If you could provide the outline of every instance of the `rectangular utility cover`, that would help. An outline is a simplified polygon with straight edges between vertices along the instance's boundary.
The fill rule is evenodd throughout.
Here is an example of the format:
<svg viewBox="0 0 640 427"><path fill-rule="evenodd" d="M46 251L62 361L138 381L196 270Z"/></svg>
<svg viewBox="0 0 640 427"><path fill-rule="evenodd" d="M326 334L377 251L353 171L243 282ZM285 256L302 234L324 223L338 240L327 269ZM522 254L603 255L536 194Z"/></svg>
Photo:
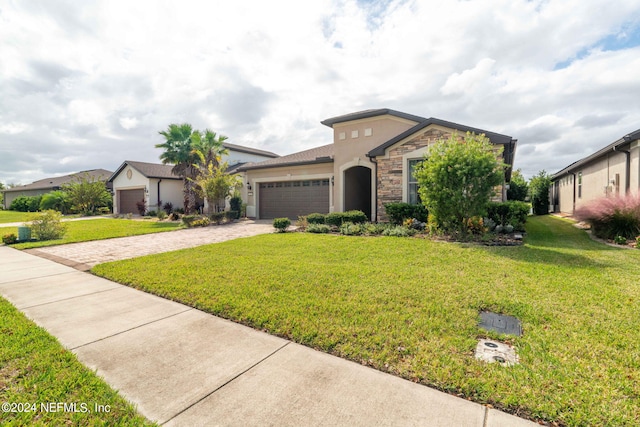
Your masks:
<svg viewBox="0 0 640 427"><path fill-rule="evenodd" d="M480 312L481 319L479 326L483 329L500 333L521 336L522 334L521 322L515 317L507 315L502 315L490 312Z"/></svg>

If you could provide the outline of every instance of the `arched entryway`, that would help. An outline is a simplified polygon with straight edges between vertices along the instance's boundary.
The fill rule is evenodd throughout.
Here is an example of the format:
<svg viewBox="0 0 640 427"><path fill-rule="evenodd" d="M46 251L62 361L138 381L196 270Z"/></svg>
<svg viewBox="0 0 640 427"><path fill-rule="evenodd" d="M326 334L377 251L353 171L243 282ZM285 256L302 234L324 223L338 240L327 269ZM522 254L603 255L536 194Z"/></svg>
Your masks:
<svg viewBox="0 0 640 427"><path fill-rule="evenodd" d="M363 166L354 166L344 171L344 211L355 210L359 210L365 213L371 219L371 210L372 200L371 195L372 191L371 169Z"/></svg>

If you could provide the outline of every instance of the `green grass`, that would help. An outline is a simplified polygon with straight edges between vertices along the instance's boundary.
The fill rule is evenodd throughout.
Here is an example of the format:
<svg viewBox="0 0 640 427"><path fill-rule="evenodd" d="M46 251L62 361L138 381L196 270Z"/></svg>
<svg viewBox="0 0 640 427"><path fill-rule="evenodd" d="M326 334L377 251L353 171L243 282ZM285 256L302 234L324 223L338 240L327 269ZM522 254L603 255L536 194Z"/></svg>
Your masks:
<svg viewBox="0 0 640 427"><path fill-rule="evenodd" d="M566 221L551 217L532 217L527 226L528 235L522 247L492 247L434 242L422 239L352 237L295 233L267 235L95 266L94 273L130 285L381 370L529 418L567 425L640 425L640 251L618 249L599 244ZM516 346L521 364L509 368L480 362L472 356L479 337L501 338ZM523 337L501 337L477 328L480 309L514 315L523 322Z"/></svg>
<svg viewBox="0 0 640 427"><path fill-rule="evenodd" d="M137 413L134 407L120 396L90 370L82 365L72 353L64 349L55 338L29 320L8 302L0 297L0 404L29 404L29 411L12 412L0 411L0 425L66 425L83 426L106 425L155 425ZM77 412L60 410L55 412L46 412L40 404L57 403L76 403ZM95 412L95 404L109 409L109 412ZM80 412L86 407L81 404L86 405L87 412Z"/></svg>
<svg viewBox="0 0 640 427"><path fill-rule="evenodd" d="M16 244L11 246L20 249L25 249L56 245L79 242L137 235L176 230L180 227L180 223L170 222L160 222L152 220L134 220L102 218L98 219L64 222L68 229L65 235L62 239L46 241L36 241ZM17 227L5 227L0 229L0 236L10 233L17 234Z"/></svg>
<svg viewBox="0 0 640 427"><path fill-rule="evenodd" d="M22 212L6 210L0 210L0 224L5 223L24 222L33 220L36 215L40 214L37 212Z"/></svg>

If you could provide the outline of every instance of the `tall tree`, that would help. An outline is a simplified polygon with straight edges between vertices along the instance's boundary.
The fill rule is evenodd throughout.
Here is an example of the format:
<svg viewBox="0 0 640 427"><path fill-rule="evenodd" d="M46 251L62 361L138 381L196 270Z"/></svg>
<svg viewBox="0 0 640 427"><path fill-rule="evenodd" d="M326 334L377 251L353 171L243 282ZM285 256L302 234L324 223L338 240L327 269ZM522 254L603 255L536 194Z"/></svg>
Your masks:
<svg viewBox="0 0 640 427"><path fill-rule="evenodd" d="M218 135L213 130L207 129L203 132L194 132L192 148L199 161L199 165L202 171L206 172L211 164L214 168L219 166L223 155L227 155L228 151L223 144L229 138L223 135Z"/></svg>
<svg viewBox="0 0 640 427"><path fill-rule="evenodd" d="M521 169L518 169L512 172L511 179L507 193L507 200L525 201L528 194L529 187L527 182L522 174Z"/></svg>
<svg viewBox="0 0 640 427"><path fill-rule="evenodd" d="M230 175L226 173L228 165L225 161L215 166L209 164L206 170L202 171L197 180L194 181L197 183L197 191L207 200L208 206L208 216L224 207L224 201L227 197L232 195L235 190L242 184L240 177L236 175Z"/></svg>
<svg viewBox="0 0 640 427"><path fill-rule="evenodd" d="M549 213L549 203L550 205L549 191L551 184L551 177L545 170L541 170L536 176L532 177L529 183L530 198L532 205L534 214L539 215L544 215Z"/></svg>
<svg viewBox="0 0 640 427"><path fill-rule="evenodd" d="M470 218L485 215L487 206L496 186L503 182L504 166L497 159L494 148L486 136L467 133L463 139L455 133L447 140L441 140L431 146L424 162L419 166L414 174L418 181L421 199L440 228L466 235Z"/></svg>
<svg viewBox="0 0 640 427"><path fill-rule="evenodd" d="M194 180L198 174L198 169L197 165L199 158L196 154L193 148L193 140L198 138L199 132L193 130L192 126L186 122L182 124L170 124L166 131L158 131L165 138L165 142L154 146L164 150L160 157L163 164L174 164L172 172L183 179L184 209L185 215L190 213L195 204Z"/></svg>

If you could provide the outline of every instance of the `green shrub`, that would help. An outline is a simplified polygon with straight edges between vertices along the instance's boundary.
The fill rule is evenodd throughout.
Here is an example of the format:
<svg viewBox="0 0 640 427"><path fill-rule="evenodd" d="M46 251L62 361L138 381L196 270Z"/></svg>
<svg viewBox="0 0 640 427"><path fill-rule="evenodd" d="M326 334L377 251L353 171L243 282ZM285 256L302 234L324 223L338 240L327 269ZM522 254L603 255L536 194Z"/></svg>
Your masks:
<svg viewBox="0 0 640 427"><path fill-rule="evenodd" d="M289 218L275 218L273 221L273 225L276 230L283 233L286 232L287 228L291 225L291 222Z"/></svg>
<svg viewBox="0 0 640 427"><path fill-rule="evenodd" d="M626 245L627 241L627 240L625 237L621 236L617 235L619 236L615 236L613 240L614 242L615 243L619 245Z"/></svg>
<svg viewBox="0 0 640 427"><path fill-rule="evenodd" d="M639 249L640 249L640 236L637 236L635 240L635 247Z"/></svg>
<svg viewBox="0 0 640 427"><path fill-rule="evenodd" d="M17 196L12 202L9 209L11 210L23 212L36 212L40 209L41 196Z"/></svg>
<svg viewBox="0 0 640 427"><path fill-rule="evenodd" d="M497 225L505 226L510 224L517 230L523 231L530 210L530 206L528 203L519 201L508 201L504 202L490 202L487 207L487 218L493 221Z"/></svg>
<svg viewBox="0 0 640 427"><path fill-rule="evenodd" d="M223 223L226 215L227 214L223 211L224 212L215 212L209 215L209 219L216 224L219 225Z"/></svg>
<svg viewBox="0 0 640 427"><path fill-rule="evenodd" d="M40 241L61 239L64 235L66 231L66 226L61 221L62 216L61 213L53 210L46 210L32 221L31 226L32 231L36 238Z"/></svg>
<svg viewBox="0 0 640 427"><path fill-rule="evenodd" d="M331 227L325 224L309 224L307 228L306 229L307 232L312 233L316 233L320 234L329 233L331 229Z"/></svg>
<svg viewBox="0 0 640 427"><path fill-rule="evenodd" d="M230 198L230 210L231 212L235 212L237 213L237 217L231 219L235 219L239 218L240 213L242 209L242 198L238 195L234 195L234 196Z"/></svg>
<svg viewBox="0 0 640 427"><path fill-rule="evenodd" d="M369 235L381 235L389 226L388 224L380 223L366 223L362 225L364 233L364 234Z"/></svg>
<svg viewBox="0 0 640 427"><path fill-rule="evenodd" d="M182 221L185 226L189 228L198 227L208 226L210 223L209 217L198 215L182 215Z"/></svg>
<svg viewBox="0 0 640 427"><path fill-rule="evenodd" d="M359 235L363 234L363 224L355 224L351 222L344 222L340 227L339 232L340 230L340 234L345 235Z"/></svg>
<svg viewBox="0 0 640 427"><path fill-rule="evenodd" d="M392 224L401 225L406 219L415 219L421 222L426 222L428 218L428 212L425 206L421 204L414 205L412 204L401 202L395 202L393 203L388 203L384 205L386 214Z"/></svg>
<svg viewBox="0 0 640 427"><path fill-rule="evenodd" d="M312 213L308 215L307 214L306 219L308 224L325 224L326 215L324 214L316 213Z"/></svg>
<svg viewBox="0 0 640 427"><path fill-rule="evenodd" d="M360 223L364 223L368 221L367 217L362 211L356 210L341 212L334 212L330 213L325 216L325 224L332 226L339 227L345 222Z"/></svg>
<svg viewBox="0 0 640 427"><path fill-rule="evenodd" d="M240 218L240 211L236 210L228 210L230 211L225 211L225 216L226 220L230 222L232 221Z"/></svg>
<svg viewBox="0 0 640 427"><path fill-rule="evenodd" d="M166 219L168 215L167 214L164 210L159 210L157 213L157 218L162 221L162 220Z"/></svg>
<svg viewBox="0 0 640 427"><path fill-rule="evenodd" d="M167 215L170 215L173 211L173 205L171 202L168 202L164 203L163 207L162 207L164 211Z"/></svg>
<svg viewBox="0 0 640 427"><path fill-rule="evenodd" d="M58 211L66 215L70 211L71 205L68 193L64 191L60 190L56 190L45 194L41 198L39 208L41 210L50 210L50 209Z"/></svg>
<svg viewBox="0 0 640 427"><path fill-rule="evenodd" d="M2 242L7 245L9 245L13 244L17 242L17 237L15 234L11 233L12 234L7 234L2 237Z"/></svg>
<svg viewBox="0 0 640 427"><path fill-rule="evenodd" d="M412 236L416 234L416 230L407 228L402 226L397 226L393 227L390 227L384 230L382 233L383 236L403 237L407 237Z"/></svg>
<svg viewBox="0 0 640 427"><path fill-rule="evenodd" d="M150 217L157 217L157 213L158 214L155 210L151 210L147 212L146 215Z"/></svg>

